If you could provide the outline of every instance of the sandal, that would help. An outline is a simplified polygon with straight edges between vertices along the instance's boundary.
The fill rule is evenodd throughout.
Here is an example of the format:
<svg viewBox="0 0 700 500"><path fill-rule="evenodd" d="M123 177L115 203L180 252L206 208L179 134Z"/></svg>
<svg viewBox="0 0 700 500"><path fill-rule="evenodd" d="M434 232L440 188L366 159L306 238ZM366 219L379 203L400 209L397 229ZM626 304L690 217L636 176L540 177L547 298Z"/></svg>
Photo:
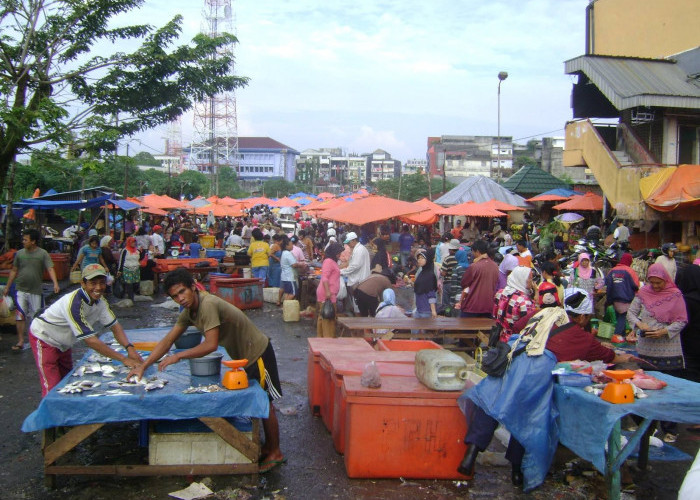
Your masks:
<svg viewBox="0 0 700 500"><path fill-rule="evenodd" d="M18 353L24 350L24 344L19 343L14 345L11 348L13 352Z"/></svg>
<svg viewBox="0 0 700 500"><path fill-rule="evenodd" d="M285 457L278 460L266 460L259 463L259 472L264 473L268 472L277 466L283 464L287 462L287 458Z"/></svg>

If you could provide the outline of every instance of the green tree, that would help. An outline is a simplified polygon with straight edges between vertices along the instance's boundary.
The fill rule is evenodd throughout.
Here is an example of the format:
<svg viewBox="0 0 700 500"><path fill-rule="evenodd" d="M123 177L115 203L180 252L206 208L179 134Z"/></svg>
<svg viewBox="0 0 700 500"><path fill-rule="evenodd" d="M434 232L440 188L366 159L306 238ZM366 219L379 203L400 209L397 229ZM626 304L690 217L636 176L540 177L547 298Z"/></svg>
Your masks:
<svg viewBox="0 0 700 500"><path fill-rule="evenodd" d="M428 186L428 182L425 174L418 172L413 174L401 176L401 179L397 178L379 181L375 183L376 191L381 195L412 202L427 197L429 193ZM442 178L431 178L431 193L437 193L443 191L443 183ZM446 191L452 189L455 185L448 181L445 184Z"/></svg>
<svg viewBox="0 0 700 500"><path fill-rule="evenodd" d="M277 198L278 197L283 197L294 192L296 187L293 183L289 182L284 179L280 178L276 178L266 181L263 185L263 191L265 196Z"/></svg>
<svg viewBox="0 0 700 500"><path fill-rule="evenodd" d="M513 170L516 171L520 168L527 165L531 165L536 166L537 162L534 158L527 156L518 156L514 158L514 165Z"/></svg>
<svg viewBox="0 0 700 500"><path fill-rule="evenodd" d="M246 85L248 79L232 75L233 58L218 51L223 46L237 41L230 33L215 37L199 34L187 45L173 46L181 31L182 17L176 16L161 28L144 25L115 27L114 18L140 7L145 0L5 0L0 5L0 186L4 185L10 168L18 155L40 147L61 149L75 140L74 135L79 133L79 150L92 152L94 157L101 150L114 150L117 139L172 120L191 108L193 101ZM122 51L132 42L139 44L131 53Z"/></svg>
<svg viewBox="0 0 700 500"><path fill-rule="evenodd" d="M142 193L169 194L171 197L174 193L176 198L180 192L176 193L175 194L174 185L167 173L154 169L148 169L140 172L140 182L143 182L143 186ZM169 192L169 187L171 192Z"/></svg>
<svg viewBox="0 0 700 500"><path fill-rule="evenodd" d="M54 152L37 152L32 155L28 164L18 164L15 173L15 183L17 187L14 193L14 200L31 197L35 189L39 188L42 194L52 188L59 192L72 190L80 188L80 166L78 161L66 159Z"/></svg>
<svg viewBox="0 0 700 500"><path fill-rule="evenodd" d="M238 183L236 172L231 167L223 166L219 168L218 176L219 192L219 196L222 197L228 196L233 198L242 197L245 195Z"/></svg>
<svg viewBox="0 0 700 500"><path fill-rule="evenodd" d="M140 152L133 156L133 158L137 166L138 165L161 167L161 161L154 158L152 154L148 152Z"/></svg>
<svg viewBox="0 0 700 500"><path fill-rule="evenodd" d="M199 196L207 196L209 192L210 182L208 176L200 172L193 170L187 170L172 179L173 183L178 192L173 192L174 197L183 196L190 199Z"/></svg>

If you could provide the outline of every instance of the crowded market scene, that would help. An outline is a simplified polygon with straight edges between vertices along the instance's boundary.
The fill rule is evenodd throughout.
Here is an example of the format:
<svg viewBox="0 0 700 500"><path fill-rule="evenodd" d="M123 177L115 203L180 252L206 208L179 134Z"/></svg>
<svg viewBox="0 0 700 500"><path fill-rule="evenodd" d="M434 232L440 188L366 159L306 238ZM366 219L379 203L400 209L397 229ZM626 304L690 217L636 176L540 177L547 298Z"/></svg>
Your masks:
<svg viewBox="0 0 700 500"><path fill-rule="evenodd" d="M297 325L308 350L305 409L325 426L325 437L343 457L348 478L405 477L479 483L481 456L502 445L512 484L523 491L538 491L556 466L573 475L572 464L551 466L558 449L565 447L618 491L631 481L629 467L646 467L660 456L691 459L678 445L693 446L693 436L700 431L698 409L686 402L697 390L700 354L696 339L700 259L694 223L661 222L669 242L634 221L603 217L605 200L595 193L557 190L525 199L490 180L487 195L456 187L436 201L456 195L467 201L442 205L426 198L410 203L361 190L342 194L300 192L276 199L264 197L179 200L153 194L127 199L95 189L92 201L62 201L60 192L28 199L14 205L13 234L22 234L21 250L11 249L3 255L5 324L15 323L14 354L33 353L43 400L21 426L58 443L66 431L117 421L187 417L201 420L230 444L238 430L232 425L216 427L202 415L229 414L208 400L187 411L155 410L156 394L171 398L169 405L186 402L180 394L259 389L259 393L230 402L240 413L261 418L264 440L248 436L244 445L258 450L255 462L243 455L239 473L265 473L280 468L295 455L281 439L275 402L283 392L269 330L259 330L251 316L259 311L286 325ZM439 452L401 443L402 424L385 438L389 461L370 458L383 422L391 414L409 411L416 420L437 421ZM179 313L174 327L124 329L120 323L121 312L139 308L143 323L150 310L170 305ZM149 459L139 476L158 464L169 464L173 473L228 474L225 464L217 473L172 463L154 423L148 432ZM44 475L91 474L89 465L58 466L71 455L64 449L54 452ZM132 396L143 388L143 404L114 418L109 403ZM44 272L55 302L44 308L32 292ZM49 223L58 208L79 211L78 222ZM74 365L71 353L82 341L90 350ZM214 356L215 369L200 372L197 363ZM590 429L580 422L582 408L591 413ZM98 338L93 322L112 330ZM614 441L618 464L609 464ZM31 265L25 259L33 254L41 257ZM87 437L76 432L74 446ZM212 312L198 315L200 304Z"/></svg>

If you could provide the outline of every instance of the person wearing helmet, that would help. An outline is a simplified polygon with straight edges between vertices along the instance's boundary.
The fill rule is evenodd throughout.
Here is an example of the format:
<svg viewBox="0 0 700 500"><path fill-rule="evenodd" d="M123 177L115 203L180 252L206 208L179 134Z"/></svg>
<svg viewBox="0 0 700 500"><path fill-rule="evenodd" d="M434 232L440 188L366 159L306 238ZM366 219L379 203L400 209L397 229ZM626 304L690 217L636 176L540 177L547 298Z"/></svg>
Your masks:
<svg viewBox="0 0 700 500"><path fill-rule="evenodd" d="M674 283L677 272L677 267L675 259L675 254L677 251L677 246L673 243L664 243L661 248L662 255L659 255L656 260L655 263L661 264L666 270Z"/></svg>

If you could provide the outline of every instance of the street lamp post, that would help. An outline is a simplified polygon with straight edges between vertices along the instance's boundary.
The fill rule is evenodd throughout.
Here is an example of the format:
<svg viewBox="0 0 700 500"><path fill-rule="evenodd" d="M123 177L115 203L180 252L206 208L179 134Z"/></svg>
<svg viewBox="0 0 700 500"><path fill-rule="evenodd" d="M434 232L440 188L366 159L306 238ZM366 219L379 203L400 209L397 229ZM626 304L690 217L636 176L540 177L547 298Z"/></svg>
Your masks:
<svg viewBox="0 0 700 500"><path fill-rule="evenodd" d="M501 139L500 132L500 103L501 83L508 77L508 73L504 71L498 73L499 82L498 83L498 92L497 97L498 105L498 125L497 154L497 176L500 183L502 175L500 160Z"/></svg>

